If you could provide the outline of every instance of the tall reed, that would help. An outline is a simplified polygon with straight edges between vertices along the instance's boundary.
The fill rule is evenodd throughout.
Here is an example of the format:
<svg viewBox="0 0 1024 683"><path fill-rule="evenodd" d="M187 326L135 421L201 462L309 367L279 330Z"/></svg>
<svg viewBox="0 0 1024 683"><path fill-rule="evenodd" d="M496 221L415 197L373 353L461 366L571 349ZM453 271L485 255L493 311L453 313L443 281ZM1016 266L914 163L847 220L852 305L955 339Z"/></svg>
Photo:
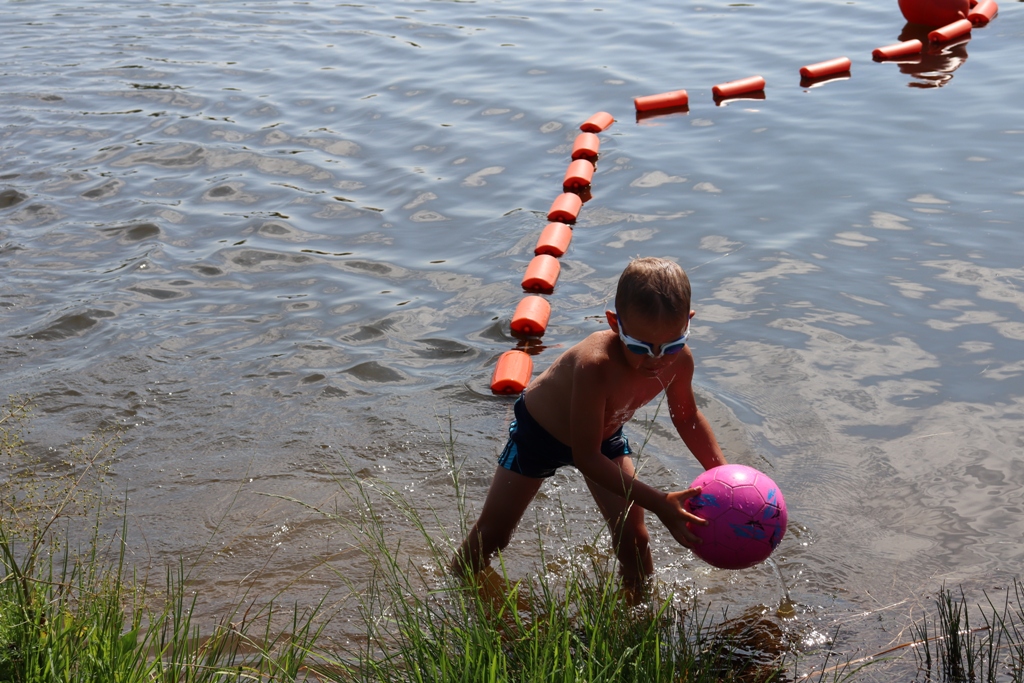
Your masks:
<svg viewBox="0 0 1024 683"><path fill-rule="evenodd" d="M962 588L955 592L943 586L935 600L936 617L924 617L914 627L914 651L919 672L925 680L937 680L946 683L1024 683L1024 583L1015 578L1012 593L1008 590L1001 605L994 603L989 595L985 593L985 604L976 604L976 611L982 620L972 626L968 602Z"/></svg>

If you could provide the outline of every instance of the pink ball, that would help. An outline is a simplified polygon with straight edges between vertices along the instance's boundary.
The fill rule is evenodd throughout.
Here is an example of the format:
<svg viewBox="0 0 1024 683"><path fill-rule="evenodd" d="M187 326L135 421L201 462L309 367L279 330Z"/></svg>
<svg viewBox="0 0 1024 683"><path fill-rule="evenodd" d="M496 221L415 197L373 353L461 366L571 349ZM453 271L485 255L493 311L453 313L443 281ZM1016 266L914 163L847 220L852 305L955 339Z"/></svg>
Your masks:
<svg viewBox="0 0 1024 683"><path fill-rule="evenodd" d="M710 522L708 526L689 524L690 530L704 542L692 549L697 556L713 566L724 569L743 569L759 563L766 559L778 545L786 532L788 517L785 502L780 489L767 475L745 465L729 464L707 470L692 481L691 488L701 486L701 494L685 501L686 510Z"/></svg>
<svg viewBox="0 0 1024 683"><path fill-rule="evenodd" d="M898 0L899 8L907 21L913 23L931 27L940 27L967 17L970 11L970 5L969 0Z"/></svg>

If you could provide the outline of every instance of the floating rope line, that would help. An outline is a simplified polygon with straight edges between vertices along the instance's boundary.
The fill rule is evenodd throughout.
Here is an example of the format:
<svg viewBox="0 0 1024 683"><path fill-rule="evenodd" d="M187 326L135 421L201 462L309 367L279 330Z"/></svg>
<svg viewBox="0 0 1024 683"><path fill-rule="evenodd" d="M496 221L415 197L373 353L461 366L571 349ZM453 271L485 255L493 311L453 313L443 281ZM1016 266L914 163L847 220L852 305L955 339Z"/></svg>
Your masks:
<svg viewBox="0 0 1024 683"><path fill-rule="evenodd" d="M572 225L576 222L590 188L600 149L600 140L597 134L607 130L616 120L609 112L594 113L579 126L580 132L573 141L570 163L563 178L563 192L555 198L547 214L548 224L542 231L521 283L526 294L513 313L510 328L513 335L525 339L526 347L544 335L551 312L550 302L542 295L552 294L560 272L560 257L566 253L572 237ZM533 368L532 357L528 352L518 348L502 353L492 373L491 389L494 394L520 394L531 380ZM957 13L961 18L941 26L928 33L929 44L945 43L970 36L972 28L987 25L999 11L996 0L968 0L970 11ZM839 57L800 67L801 86L849 77L853 62L847 57ZM689 97L686 89L633 98L638 119L650 112L688 111ZM726 100L749 98L764 99L765 79L759 75L713 85L712 93L717 105ZM900 8L907 20L926 25L946 22L949 17L922 0L901 0ZM922 41L915 39L877 48L871 52L874 61L896 60L919 54L925 49Z"/></svg>
<svg viewBox="0 0 1024 683"><path fill-rule="evenodd" d="M608 112L598 112L579 125L581 132L574 140L571 153L571 160L563 179L563 191L553 202L547 214L548 223L541 233L534 250L535 255L528 265L521 284L525 292L530 294L522 299L513 314L510 329L514 335L527 338L527 345L533 340L544 335L550 315L550 304L541 294L552 294L560 272L560 257L566 253L572 237L572 226L576 221L583 204L581 193L588 193L599 155L600 143L597 133L602 132L613 124L614 118ZM491 390L497 394L519 394L525 389L532 375L532 357L525 350L513 349L500 355L492 375Z"/></svg>

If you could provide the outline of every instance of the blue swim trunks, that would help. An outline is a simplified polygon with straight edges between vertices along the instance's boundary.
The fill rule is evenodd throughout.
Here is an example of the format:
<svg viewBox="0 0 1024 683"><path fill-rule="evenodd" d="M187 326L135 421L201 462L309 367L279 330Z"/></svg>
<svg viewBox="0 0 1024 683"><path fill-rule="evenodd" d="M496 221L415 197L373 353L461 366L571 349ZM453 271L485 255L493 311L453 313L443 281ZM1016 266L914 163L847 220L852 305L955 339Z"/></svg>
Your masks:
<svg viewBox="0 0 1024 683"><path fill-rule="evenodd" d="M511 421L509 429L510 436L499 458L499 465L508 470L533 478L547 478L553 476L560 466L574 465L571 448L554 437L531 416L525 405L524 395L521 395L514 404L515 419ZM617 432L602 442L600 451L610 459L631 454L630 446L620 427Z"/></svg>

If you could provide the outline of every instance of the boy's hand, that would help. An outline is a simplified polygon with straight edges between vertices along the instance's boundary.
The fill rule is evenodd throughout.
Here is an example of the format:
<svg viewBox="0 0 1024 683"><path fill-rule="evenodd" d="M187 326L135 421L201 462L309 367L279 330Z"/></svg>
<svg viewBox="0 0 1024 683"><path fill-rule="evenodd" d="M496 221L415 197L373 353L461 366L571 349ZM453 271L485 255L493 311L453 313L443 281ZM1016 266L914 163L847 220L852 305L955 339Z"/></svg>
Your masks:
<svg viewBox="0 0 1024 683"><path fill-rule="evenodd" d="M708 525L707 521L687 511L683 505L687 499L695 497L701 493L701 487L696 487L685 490L667 493L664 502L664 510L656 513L668 529L677 542L688 548L701 544L702 540L695 535L687 526L688 523L704 526Z"/></svg>

